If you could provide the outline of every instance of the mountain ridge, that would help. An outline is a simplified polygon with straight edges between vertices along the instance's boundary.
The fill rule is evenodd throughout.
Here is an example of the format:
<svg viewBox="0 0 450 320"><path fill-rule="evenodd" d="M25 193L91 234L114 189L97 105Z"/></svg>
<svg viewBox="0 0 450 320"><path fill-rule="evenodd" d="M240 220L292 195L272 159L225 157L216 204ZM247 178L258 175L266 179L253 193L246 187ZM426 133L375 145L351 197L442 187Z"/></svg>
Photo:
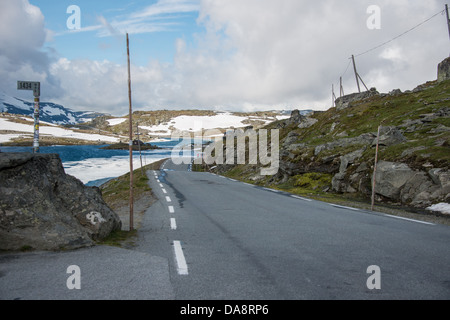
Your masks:
<svg viewBox="0 0 450 320"><path fill-rule="evenodd" d="M40 102L40 120L54 124L65 125L77 124L90 121L100 116L108 116L110 115L91 111L75 111L58 104L51 102ZM0 96L0 112L2 112L33 117L34 111L34 102L30 102L23 99L18 98L7 95L1 91Z"/></svg>

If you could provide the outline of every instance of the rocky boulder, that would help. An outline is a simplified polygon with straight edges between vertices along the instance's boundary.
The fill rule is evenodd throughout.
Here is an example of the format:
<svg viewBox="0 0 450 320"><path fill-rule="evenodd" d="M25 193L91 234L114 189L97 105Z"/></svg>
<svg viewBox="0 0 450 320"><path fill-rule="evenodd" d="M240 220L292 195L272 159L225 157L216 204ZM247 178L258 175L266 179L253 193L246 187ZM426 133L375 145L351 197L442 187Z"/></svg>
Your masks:
<svg viewBox="0 0 450 320"><path fill-rule="evenodd" d="M401 143L406 141L407 140L403 135L400 130L395 127L389 126L381 126L380 129L380 134L379 139L375 138L374 139L371 146L375 146L378 140L380 145L383 146L389 146Z"/></svg>
<svg viewBox="0 0 450 320"><path fill-rule="evenodd" d="M439 82L450 79L450 57L442 61L438 66L438 79L437 77L438 82Z"/></svg>
<svg viewBox="0 0 450 320"><path fill-rule="evenodd" d="M375 176L376 182L375 190L376 194L392 201L399 202L403 204L410 204L414 206L421 207L429 205L434 202L445 201L450 200L449 191L450 193L450 173L442 169L432 169L427 173L423 171L413 170L407 165L403 163L397 163L384 161L380 161L377 166L377 171Z"/></svg>
<svg viewBox="0 0 450 320"><path fill-rule="evenodd" d="M372 88L368 91L362 92L346 95L336 99L335 103L338 110L342 110L350 106L353 102L364 100L379 94L379 92L375 89L377 88Z"/></svg>
<svg viewBox="0 0 450 320"><path fill-rule="evenodd" d="M101 240L113 231L121 229L121 222L118 216L106 205L98 188L87 187L80 181L72 176L66 175L59 156L55 154L0 153L0 250L18 250L25 247L41 250L73 249L93 245L97 240Z"/></svg>

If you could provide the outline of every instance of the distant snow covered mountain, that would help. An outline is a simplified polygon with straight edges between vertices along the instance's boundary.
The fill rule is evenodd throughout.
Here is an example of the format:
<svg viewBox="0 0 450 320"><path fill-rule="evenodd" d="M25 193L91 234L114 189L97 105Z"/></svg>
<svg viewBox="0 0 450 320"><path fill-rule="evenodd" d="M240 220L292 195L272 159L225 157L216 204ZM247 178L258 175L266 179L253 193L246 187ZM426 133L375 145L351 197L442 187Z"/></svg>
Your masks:
<svg viewBox="0 0 450 320"><path fill-rule="evenodd" d="M71 124L77 124L91 121L99 116L106 115L100 113L92 112L74 111L57 104L49 102L40 102L40 120L51 123L60 125ZM17 98L9 96L3 93L0 93L0 112L6 112L12 114L24 115L33 117L34 109L34 103Z"/></svg>

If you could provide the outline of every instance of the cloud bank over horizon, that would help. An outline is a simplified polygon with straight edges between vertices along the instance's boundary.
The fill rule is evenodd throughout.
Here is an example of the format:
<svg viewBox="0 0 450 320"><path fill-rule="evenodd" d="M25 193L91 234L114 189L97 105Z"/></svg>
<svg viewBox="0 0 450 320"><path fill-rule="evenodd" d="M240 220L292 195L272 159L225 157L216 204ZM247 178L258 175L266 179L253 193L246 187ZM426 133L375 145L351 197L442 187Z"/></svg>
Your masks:
<svg viewBox="0 0 450 320"><path fill-rule="evenodd" d="M398 88L407 90L427 81L436 79L437 64L448 56L448 34L445 17L440 14L403 36L366 54L358 55L409 30L444 9L444 0L416 1L342 1L328 0L311 2L306 0L204 0L198 1L176 0L160 0L138 11L117 14L113 19L98 15L97 25L87 26L75 35L69 32L63 34L47 29L46 18L40 8L24 0L5 0L0 3L0 90L10 95L25 98L32 98L16 90L16 80L41 81L42 99L55 102L76 110L89 110L108 113L119 116L127 113L128 103L125 31L130 33L133 103L133 110L176 109L202 109L244 111L300 108L322 110L331 108L331 85L335 84L335 92L339 94L339 77L343 76L345 93L356 92L356 85L349 57L355 55L359 73L369 87L374 87L383 92ZM177 24L176 19L192 12L197 13L196 24L201 30L187 36L177 37L172 44L175 53L170 62L153 59L142 65L134 64L133 55L146 55L138 35L157 32L162 34ZM94 59L87 54L84 58L71 59L61 55L52 45L57 40L81 35L100 42L106 37L113 37L124 43L119 56L124 62ZM367 27L368 14L367 9L370 5L377 5L381 10L381 29L372 30ZM155 23L159 23L160 29L155 29Z"/></svg>

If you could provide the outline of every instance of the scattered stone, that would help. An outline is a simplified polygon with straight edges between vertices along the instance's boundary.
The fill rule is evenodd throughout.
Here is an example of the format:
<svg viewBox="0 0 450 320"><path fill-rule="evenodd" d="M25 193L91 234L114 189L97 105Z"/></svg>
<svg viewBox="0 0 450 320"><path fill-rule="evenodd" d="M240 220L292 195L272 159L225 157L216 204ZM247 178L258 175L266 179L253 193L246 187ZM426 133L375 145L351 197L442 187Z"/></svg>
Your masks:
<svg viewBox="0 0 450 320"><path fill-rule="evenodd" d="M305 118L301 120L300 125L299 123L298 128L302 129L304 128L308 128L312 126L318 122L318 120L314 118L306 117Z"/></svg>

